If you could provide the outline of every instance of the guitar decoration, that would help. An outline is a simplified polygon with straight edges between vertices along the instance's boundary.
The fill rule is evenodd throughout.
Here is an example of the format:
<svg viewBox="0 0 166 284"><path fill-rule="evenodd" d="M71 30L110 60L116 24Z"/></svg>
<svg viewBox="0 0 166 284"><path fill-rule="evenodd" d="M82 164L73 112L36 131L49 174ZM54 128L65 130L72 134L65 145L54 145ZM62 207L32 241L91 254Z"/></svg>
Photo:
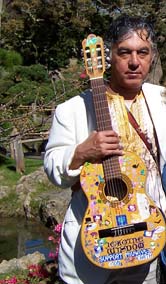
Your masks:
<svg viewBox="0 0 166 284"><path fill-rule="evenodd" d="M86 256L93 264L106 269L114 269L125 268L143 264L151 261L158 256L165 243L165 222L162 214L155 204L147 195L145 191L146 179L146 167L142 159L134 153L130 152L126 152L123 156L114 156L104 159L101 164L94 164L86 162L81 171L80 180L82 188L88 200L88 205L82 222L81 231L81 241L84 252ZM111 121L106 94L106 89L104 84L103 75L105 71L105 62L104 47L102 38L91 34L82 42L86 71L90 79L97 123L97 129L99 131L112 129Z"/></svg>

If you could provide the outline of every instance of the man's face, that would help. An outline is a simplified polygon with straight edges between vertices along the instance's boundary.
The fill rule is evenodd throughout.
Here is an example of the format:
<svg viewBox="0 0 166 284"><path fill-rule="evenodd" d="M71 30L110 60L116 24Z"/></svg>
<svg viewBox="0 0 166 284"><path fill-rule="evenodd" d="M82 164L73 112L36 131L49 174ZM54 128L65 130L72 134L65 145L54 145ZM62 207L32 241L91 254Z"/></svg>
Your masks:
<svg viewBox="0 0 166 284"><path fill-rule="evenodd" d="M150 40L146 39L146 31L142 32L140 37L136 32L130 34L122 41L113 45L112 52L112 56L111 79L111 86L116 92L120 92L121 89L126 90L139 90L144 80L147 76L152 62L153 57L153 53Z"/></svg>

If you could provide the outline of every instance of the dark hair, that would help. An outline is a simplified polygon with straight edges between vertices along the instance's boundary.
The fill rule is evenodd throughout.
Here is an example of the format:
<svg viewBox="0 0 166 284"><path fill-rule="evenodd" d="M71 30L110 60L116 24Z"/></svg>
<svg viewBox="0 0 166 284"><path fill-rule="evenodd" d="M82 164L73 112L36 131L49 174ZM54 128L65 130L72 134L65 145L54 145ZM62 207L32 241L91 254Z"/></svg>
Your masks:
<svg viewBox="0 0 166 284"><path fill-rule="evenodd" d="M110 39L112 44L115 43L122 41L126 37L132 32L136 32L139 30L146 30L147 34L147 35L146 39L150 39L150 40L152 44L152 48L155 49L157 48L155 32L154 31L153 25L149 22L147 18L142 17L138 16L131 16L126 14L122 14L114 20L111 25L110 30ZM141 36L140 32L139 35L140 36Z"/></svg>

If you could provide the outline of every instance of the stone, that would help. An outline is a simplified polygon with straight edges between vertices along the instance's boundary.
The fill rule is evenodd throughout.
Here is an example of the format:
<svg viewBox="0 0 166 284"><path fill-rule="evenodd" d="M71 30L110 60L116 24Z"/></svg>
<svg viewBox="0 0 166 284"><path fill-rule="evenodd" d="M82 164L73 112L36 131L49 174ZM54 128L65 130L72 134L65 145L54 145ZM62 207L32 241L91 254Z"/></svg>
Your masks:
<svg viewBox="0 0 166 284"><path fill-rule="evenodd" d="M49 181L47 176L44 171L43 166L36 171L26 176L22 176L16 186L16 192L18 196L18 199L23 206L22 210L25 215L26 219L41 219L45 225L51 224L52 219L52 225L59 223L62 223L66 210L70 201L71 195L71 188L65 189L61 189L56 187ZM36 193L39 183L44 185L45 191L37 194ZM39 208L37 214L33 209L32 202L38 204ZM35 193L35 198L34 196Z"/></svg>
<svg viewBox="0 0 166 284"><path fill-rule="evenodd" d="M40 208L40 217L43 222L49 227L56 224L62 223L68 206L71 198L71 189L69 188L67 189L55 190L48 194L46 193L45 192L42 196L42 200ZM49 224L50 222L50 226Z"/></svg>
<svg viewBox="0 0 166 284"><path fill-rule="evenodd" d="M18 259L15 258L8 261L7 260L3 260L0 264L0 274L3 273L8 273L12 271L13 270L20 269L24 270L28 268L28 266L32 265L33 264L38 264L45 260L45 256L37 251L32 254L29 254Z"/></svg>
<svg viewBox="0 0 166 284"><path fill-rule="evenodd" d="M8 196L11 191L11 188L7 187L9 186L1 185L0 188L0 199L4 198L4 197Z"/></svg>

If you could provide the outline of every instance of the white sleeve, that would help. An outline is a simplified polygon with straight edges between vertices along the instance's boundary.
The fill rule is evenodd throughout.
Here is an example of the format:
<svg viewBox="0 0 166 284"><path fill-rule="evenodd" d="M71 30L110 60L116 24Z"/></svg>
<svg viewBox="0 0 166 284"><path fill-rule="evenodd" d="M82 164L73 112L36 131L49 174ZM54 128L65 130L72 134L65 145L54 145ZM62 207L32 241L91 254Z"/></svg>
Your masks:
<svg viewBox="0 0 166 284"><path fill-rule="evenodd" d="M49 137L46 149L44 160L44 168L47 175L50 180L56 185L63 187L69 187L73 185L77 181L78 181L81 168L74 170L70 170L69 167L72 159L78 142L76 137L77 137L74 114L73 115L73 110L69 104L63 103L57 107L55 113L50 131Z"/></svg>

